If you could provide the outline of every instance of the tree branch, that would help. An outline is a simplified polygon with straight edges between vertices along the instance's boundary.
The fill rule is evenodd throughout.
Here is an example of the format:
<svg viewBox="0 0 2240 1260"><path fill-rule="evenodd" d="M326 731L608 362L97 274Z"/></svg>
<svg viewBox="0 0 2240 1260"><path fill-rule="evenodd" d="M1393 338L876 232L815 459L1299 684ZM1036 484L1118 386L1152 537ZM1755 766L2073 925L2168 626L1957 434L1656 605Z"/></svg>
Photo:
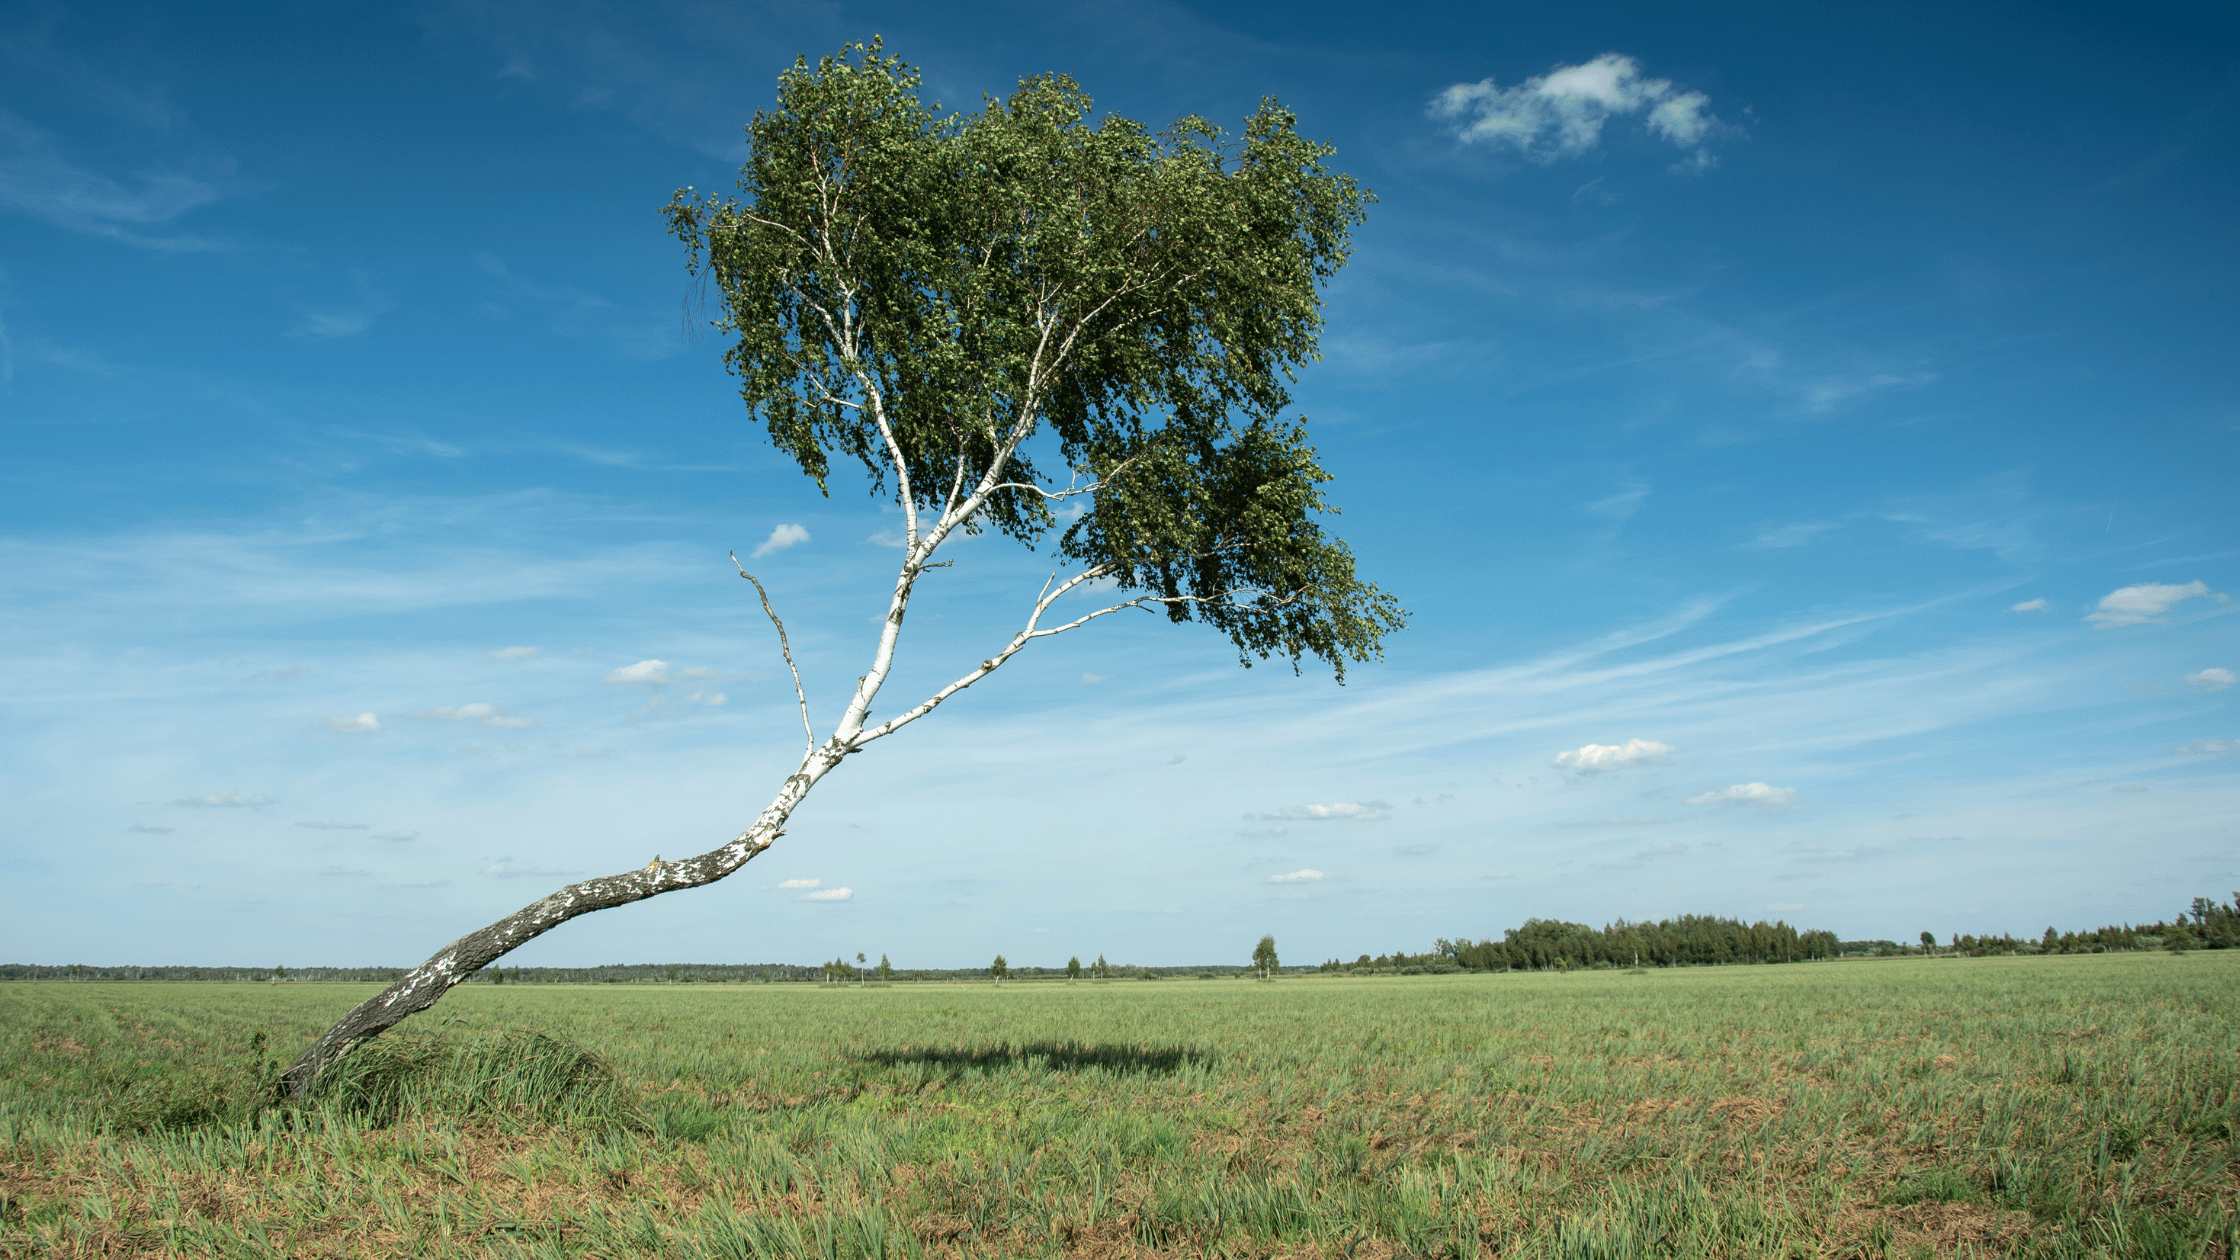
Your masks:
<svg viewBox="0 0 2240 1260"><path fill-rule="evenodd" d="M796 689L805 736L805 746L808 751L814 751L815 741L805 694L797 667L790 653L790 647L784 626L773 610L765 590L759 580L745 570L735 553L731 551L730 556L742 577L755 585L766 613L776 629L781 645L781 651L788 666Z"/></svg>

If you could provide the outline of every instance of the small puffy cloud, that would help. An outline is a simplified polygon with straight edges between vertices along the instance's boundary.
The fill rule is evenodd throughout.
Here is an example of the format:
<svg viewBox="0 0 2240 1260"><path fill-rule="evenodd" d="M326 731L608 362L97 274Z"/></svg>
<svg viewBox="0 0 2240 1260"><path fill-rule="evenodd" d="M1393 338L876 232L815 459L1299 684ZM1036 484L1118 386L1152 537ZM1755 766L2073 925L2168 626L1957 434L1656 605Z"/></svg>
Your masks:
<svg viewBox="0 0 2240 1260"><path fill-rule="evenodd" d="M712 691L699 694L694 697L699 703L705 706L720 706L727 703L728 698L725 693L718 691Z"/></svg>
<svg viewBox="0 0 2240 1260"><path fill-rule="evenodd" d="M1287 884L1317 882L1331 878L1327 873L1309 868L1303 868L1292 872L1269 876L1266 882L1274 884Z"/></svg>
<svg viewBox="0 0 2240 1260"><path fill-rule="evenodd" d="M1529 160L1543 164L1588 153L1598 145L1605 122L1611 117L1645 112L1649 132L1690 153L1683 167L1705 168L1713 161L1704 147L1720 127L1704 93L1678 89L1668 80L1644 78L1635 59L1611 52L1579 65L1562 67L1504 89L1492 79L1451 85L1433 98L1427 113L1444 122L1462 142L1509 146Z"/></svg>
<svg viewBox="0 0 2240 1260"><path fill-rule="evenodd" d="M1691 805L1738 804L1754 804L1771 807L1785 806L1793 803L1799 798L1796 789L1771 786L1762 782L1753 782L1705 792L1689 799L1685 803Z"/></svg>
<svg viewBox="0 0 2240 1260"><path fill-rule="evenodd" d="M412 830L393 830L375 834L374 838L379 840L397 842L409 841L417 839L420 833Z"/></svg>
<svg viewBox="0 0 2240 1260"><path fill-rule="evenodd" d="M2230 669L2219 667L2213 667L2185 675L2184 682L2206 691L2216 691L2233 685L2236 681L2240 681Z"/></svg>
<svg viewBox="0 0 2240 1260"><path fill-rule="evenodd" d="M1587 744L1578 749L1561 753L1550 763L1556 767L1577 770L1583 773L1601 773L1639 765L1660 763L1668 760L1675 749L1663 742L1635 738L1621 745Z"/></svg>
<svg viewBox="0 0 2240 1260"><path fill-rule="evenodd" d="M302 828L322 830L370 830L370 824L332 821L298 821L295 825Z"/></svg>
<svg viewBox="0 0 2240 1260"><path fill-rule="evenodd" d="M809 892L803 900L818 902L845 902L852 899L852 888L845 887Z"/></svg>
<svg viewBox="0 0 2240 1260"><path fill-rule="evenodd" d="M806 528L798 524L780 524L774 527L768 538L753 551L752 558L760 558L808 541L812 538Z"/></svg>
<svg viewBox="0 0 2240 1260"><path fill-rule="evenodd" d="M495 660L517 660L535 658L541 654L536 646L518 646L510 646L487 653L488 658Z"/></svg>
<svg viewBox="0 0 2240 1260"><path fill-rule="evenodd" d="M777 886L780 890L815 889L821 887L821 879L808 878L782 880Z"/></svg>
<svg viewBox="0 0 2240 1260"><path fill-rule="evenodd" d="M478 702L457 706L442 706L406 715L425 720L474 722L489 728L500 729L526 729L535 726L535 719L509 714L489 703Z"/></svg>
<svg viewBox="0 0 2240 1260"><path fill-rule="evenodd" d="M1270 821L1378 821L1389 817L1390 804L1381 800L1372 800L1356 803L1308 804L1285 807L1273 814L1262 816Z"/></svg>
<svg viewBox="0 0 2240 1260"><path fill-rule="evenodd" d="M657 659L650 659L610 671L602 680L607 683L626 684L659 684L669 680L668 663Z"/></svg>
<svg viewBox="0 0 2240 1260"><path fill-rule="evenodd" d="M130 832L153 834L170 834L176 830L170 827L138 823L129 826L126 830Z"/></svg>
<svg viewBox="0 0 2240 1260"><path fill-rule="evenodd" d="M356 715L336 715L328 717L327 724L331 730L341 733L364 733L377 732L384 729L375 714L369 712Z"/></svg>
<svg viewBox="0 0 2240 1260"><path fill-rule="evenodd" d="M2049 609L2050 605L2048 600L2041 597L2017 603L2010 606L2009 612L2028 612L2045 611Z"/></svg>
<svg viewBox="0 0 2240 1260"><path fill-rule="evenodd" d="M182 797L172 802L177 805L198 808L243 808L256 809L275 803L275 799L262 794L243 796L230 791L197 797Z"/></svg>
<svg viewBox="0 0 2240 1260"><path fill-rule="evenodd" d="M2096 609L2084 619L2102 628L2148 623L2159 623L2167 610L2178 603L2212 594L2210 589L2198 579L2185 584L2142 583L2118 589L2101 598Z"/></svg>

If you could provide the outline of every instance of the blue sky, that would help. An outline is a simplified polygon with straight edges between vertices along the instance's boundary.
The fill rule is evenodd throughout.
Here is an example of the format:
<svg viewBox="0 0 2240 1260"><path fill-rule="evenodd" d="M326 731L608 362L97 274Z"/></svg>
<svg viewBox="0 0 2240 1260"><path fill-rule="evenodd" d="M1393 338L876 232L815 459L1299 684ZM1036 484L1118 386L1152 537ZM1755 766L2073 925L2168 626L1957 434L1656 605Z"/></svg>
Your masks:
<svg viewBox="0 0 2240 1260"><path fill-rule="evenodd" d="M744 123L790 60L879 32L944 102L974 102L1036 71L1070 71L1108 109L1157 125L1189 112L1231 124L1275 94L1380 197L1329 297L1325 355L1297 388L1366 574L1401 597L1413 624L1348 680L1237 664L1217 636L1143 616L1056 638L823 782L778 846L723 884L576 921L515 955L518 962L814 960L863 950L905 964L1243 961L1263 931L1295 962L1493 934L1533 914L1589 921L1713 912L1896 938L2159 918L2240 885L2238 357L2240 46L2229 10L2124 6L1477 6L580 4L9 6L0 11L0 704L1 957L44 963L406 964L569 880L711 849L753 819L798 751L793 699L767 625L723 555L755 549L825 721L870 653L895 519L845 479L824 499L757 436L690 308L682 255L656 213L678 186L728 187ZM938 686L1007 638L1039 578L1038 556L985 540L922 596L889 698Z"/></svg>

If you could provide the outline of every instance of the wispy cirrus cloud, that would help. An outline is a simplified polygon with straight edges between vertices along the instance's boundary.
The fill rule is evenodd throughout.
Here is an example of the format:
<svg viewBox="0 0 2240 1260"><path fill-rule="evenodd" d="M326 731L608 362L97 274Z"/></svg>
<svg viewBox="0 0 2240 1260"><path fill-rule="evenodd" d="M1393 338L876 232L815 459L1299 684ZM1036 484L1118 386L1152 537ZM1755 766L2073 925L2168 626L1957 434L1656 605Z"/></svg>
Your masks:
<svg viewBox="0 0 2240 1260"><path fill-rule="evenodd" d="M1781 807L1796 803L1799 793L1793 788L1771 786L1762 782L1751 782L1705 792L1687 799L1685 803L1691 805L1758 805L1768 807Z"/></svg>
<svg viewBox="0 0 2240 1260"><path fill-rule="evenodd" d="M844 902L852 900L853 890L849 886L808 892L803 900L813 902Z"/></svg>
<svg viewBox="0 0 2240 1260"><path fill-rule="evenodd" d="M295 822L296 827L318 830L370 830L370 824L334 821L307 821Z"/></svg>
<svg viewBox="0 0 2240 1260"><path fill-rule="evenodd" d="M238 808L257 809L276 803L275 798L260 793L246 796L230 791L178 798L172 804L193 808Z"/></svg>
<svg viewBox="0 0 2240 1260"><path fill-rule="evenodd" d="M1360 802L1339 802L1327 804L1305 804L1286 806L1272 813L1261 815L1262 819L1270 821L1331 821L1346 822L1379 821L1389 817L1392 805L1379 799Z"/></svg>
<svg viewBox="0 0 2240 1260"><path fill-rule="evenodd" d="M1268 876L1265 882L1273 884L1291 884L1327 881L1331 877L1325 872L1310 868L1302 868L1294 871Z"/></svg>

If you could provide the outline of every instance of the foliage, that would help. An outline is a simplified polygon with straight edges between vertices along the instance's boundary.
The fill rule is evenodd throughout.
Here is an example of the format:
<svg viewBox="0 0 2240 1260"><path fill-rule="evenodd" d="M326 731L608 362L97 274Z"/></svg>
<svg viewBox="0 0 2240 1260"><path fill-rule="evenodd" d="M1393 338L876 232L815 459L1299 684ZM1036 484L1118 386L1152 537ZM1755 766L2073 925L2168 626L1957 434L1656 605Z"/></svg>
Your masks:
<svg viewBox="0 0 2240 1260"><path fill-rule="evenodd" d="M872 44L783 74L776 109L754 116L737 199L679 192L667 210L671 229L721 295L727 358L750 414L822 489L837 457L863 463L875 494L893 494L906 510L906 570L953 528L991 528L1031 545L1079 509L1056 542L1062 557L1182 621L1200 620L1227 634L1243 659L1316 656L1336 668L1371 656L1403 617L1392 598L1356 577L1351 551L1321 528L1323 472L1301 422L1285 418L1292 371L1317 355L1321 286L1343 263L1370 194L1323 164L1331 150L1298 136L1294 117L1270 99L1232 136L1193 116L1158 134L1116 115L1093 119L1092 100L1065 75L1039 75L976 113L942 112L920 99L918 73Z"/></svg>
<svg viewBox="0 0 2240 1260"><path fill-rule="evenodd" d="M258 1029L280 1042L318 1028L326 1000L312 985L5 985L0 1003L0 1254L750 1256L805 1260L1016 1255L1455 1256L2219 1256L2236 1221L2228 1165L2240 1125L2240 1066L2228 1013L2240 999L2240 954L2223 952L1696 969L1510 973L1245 985L838 986L476 986L454 992L449 1024L416 1016L397 1043L456 1057L538 1028L559 1028L622 1081L639 1108L631 1123L560 1107L549 1118L464 1103L489 1091L443 1086L439 1108L315 1106L129 1135L110 1120L128 1081L240 1061Z"/></svg>
<svg viewBox="0 0 2240 1260"><path fill-rule="evenodd" d="M1599 930L1581 924L1535 918L1506 931L1501 940L1439 939L1426 954L1399 953L1372 958L1364 953L1354 964L1333 960L1322 964L1322 971L1425 972L1468 970L1526 970L1648 965L1660 966L1790 962L1837 957L1837 940L1832 932L1800 931L1782 922L1748 924L1720 917L1692 915L1653 923L1630 923L1622 919Z"/></svg>
<svg viewBox="0 0 2240 1260"><path fill-rule="evenodd" d="M1273 934L1263 936L1254 948L1252 955L1252 963L1263 979L1270 978L1280 964Z"/></svg>

